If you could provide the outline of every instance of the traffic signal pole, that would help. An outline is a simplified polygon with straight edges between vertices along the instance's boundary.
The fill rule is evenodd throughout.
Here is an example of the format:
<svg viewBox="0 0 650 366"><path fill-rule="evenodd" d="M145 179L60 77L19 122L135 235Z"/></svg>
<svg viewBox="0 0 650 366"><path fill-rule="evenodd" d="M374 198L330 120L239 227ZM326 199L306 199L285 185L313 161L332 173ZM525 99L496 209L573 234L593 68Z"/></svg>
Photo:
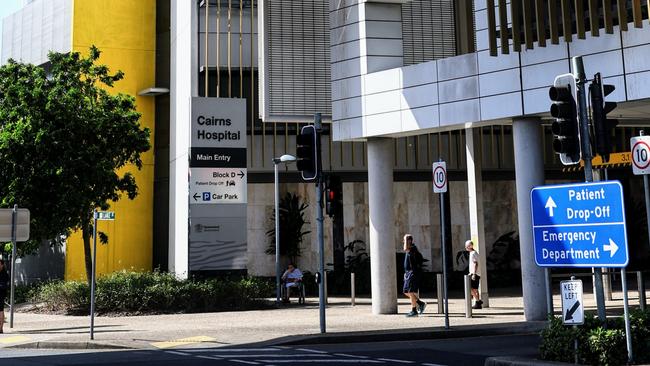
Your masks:
<svg viewBox="0 0 650 366"><path fill-rule="evenodd" d="M325 295L325 278L326 274L324 266L324 233L323 224L324 220L323 213L323 192L322 188L323 184L322 173L320 170L321 163L318 161L317 177L316 182L317 212L317 233L319 245L319 256L318 260L319 264L320 279L319 284L319 306L320 328L320 333L326 333ZM320 132L322 128L321 115L319 112L314 115L314 125L317 132L317 136L320 140Z"/></svg>
<svg viewBox="0 0 650 366"><path fill-rule="evenodd" d="M578 111L582 157L584 164L585 182L593 182L592 154L590 142L589 123L586 99L587 94L586 89L586 79L582 57L573 57L572 62L573 70L576 81ZM593 268L594 277L595 293L598 315L599 319L606 325L605 300L601 268Z"/></svg>

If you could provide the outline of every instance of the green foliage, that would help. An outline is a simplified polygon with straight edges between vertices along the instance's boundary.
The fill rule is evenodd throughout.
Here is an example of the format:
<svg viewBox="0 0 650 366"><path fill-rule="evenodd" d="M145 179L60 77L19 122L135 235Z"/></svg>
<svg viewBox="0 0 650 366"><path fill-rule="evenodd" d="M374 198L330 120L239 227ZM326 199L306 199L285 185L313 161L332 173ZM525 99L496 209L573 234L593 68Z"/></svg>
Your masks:
<svg viewBox="0 0 650 366"><path fill-rule="evenodd" d="M574 340L578 338L578 352L580 364L597 365L625 365L627 361L627 352L623 317L607 319L607 328L603 327L600 321L591 315L586 315L584 325L576 327L563 325L561 317L550 317L548 326L541 332L542 342L540 346L540 355L542 359L556 361L574 363ZM650 362L650 311L644 311L636 310L631 312L630 316L633 352L637 363L645 363Z"/></svg>
<svg viewBox="0 0 650 366"><path fill-rule="evenodd" d="M139 169L143 166L140 155L150 148L148 128L141 129L139 122L140 115L135 108L135 97L123 94L109 94L108 89L125 76L120 72L111 74L105 65L98 64L100 52L94 45L86 58L77 53L49 53L49 71L34 65L21 63L11 60L0 68L0 186L0 207L11 207L15 204L31 209L31 242L18 246L21 254L32 253L43 240L60 240L74 230L83 229L87 260L89 265L89 241L91 229L91 211L96 208L108 209L107 201L118 201L122 193L132 200L137 194L137 185L132 174L120 169L130 164Z"/></svg>
<svg viewBox="0 0 650 366"><path fill-rule="evenodd" d="M549 320L549 325L541 331L542 342L540 346L540 355L543 360L551 360L563 362L573 362L574 358L574 340L578 333L574 327L567 327L562 324L561 318L557 317L551 317Z"/></svg>
<svg viewBox="0 0 650 366"><path fill-rule="evenodd" d="M101 313L140 314L147 313L202 312L259 308L265 306L264 298L273 296L274 287L271 282L253 277L237 279L179 280L173 274L157 272L134 272L120 271L97 279L96 298L96 312ZM44 303L45 310L76 314L89 312L90 290L87 283L78 281L56 281L42 285L31 300Z"/></svg>
<svg viewBox="0 0 650 366"><path fill-rule="evenodd" d="M301 245L305 235L309 234L311 231L303 231L304 225L310 223L306 220L305 211L309 205L301 200L301 196L287 192L285 196L281 198L278 204L279 215L280 237L279 243L280 247L280 254L288 257L291 262L296 263L297 259L301 253ZM273 213L272 220L273 227L266 232L269 239L269 245L266 254L275 255L275 213Z"/></svg>
<svg viewBox="0 0 650 366"><path fill-rule="evenodd" d="M585 355L586 363L592 365L601 365L605 366L614 365L625 365L627 361L626 343L624 330L618 329L605 329L599 327L590 331L588 337L588 347L590 352Z"/></svg>

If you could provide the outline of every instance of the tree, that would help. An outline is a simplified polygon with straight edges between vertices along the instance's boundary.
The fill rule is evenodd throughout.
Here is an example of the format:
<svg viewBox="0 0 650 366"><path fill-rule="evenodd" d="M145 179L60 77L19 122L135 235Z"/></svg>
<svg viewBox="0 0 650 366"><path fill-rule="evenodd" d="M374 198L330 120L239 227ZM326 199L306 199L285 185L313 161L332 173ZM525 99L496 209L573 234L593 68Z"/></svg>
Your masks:
<svg viewBox="0 0 650 366"><path fill-rule="evenodd" d="M110 94L107 90L124 77L122 72L110 73L107 66L99 64L100 51L92 45L86 58L77 52L65 53L49 53L47 68L11 61L0 68L0 173L0 207L11 207L15 204L31 210L31 242L19 248L22 254L33 252L43 239L59 242L73 231L82 230L87 278L90 283L91 256L90 243L92 232L92 213L94 209L108 209L110 201L118 201L124 192L130 200L135 198L138 192L134 176L125 169L130 163L138 169L142 167L140 155L150 149L149 137L150 131L139 124L140 115L135 108L135 97L123 94ZM107 242L107 237L101 233L102 242Z"/></svg>
<svg viewBox="0 0 650 366"><path fill-rule="evenodd" d="M311 231L303 231L303 225L310 223L305 219L305 214L308 204L302 202L300 196L287 192L285 196L281 198L278 204L280 233L279 243L280 247L280 254L288 257L291 262L295 264L297 259L301 253L301 244L305 235L309 234ZM267 235L269 238L269 245L265 253L275 255L275 211L272 217L273 228L267 231Z"/></svg>

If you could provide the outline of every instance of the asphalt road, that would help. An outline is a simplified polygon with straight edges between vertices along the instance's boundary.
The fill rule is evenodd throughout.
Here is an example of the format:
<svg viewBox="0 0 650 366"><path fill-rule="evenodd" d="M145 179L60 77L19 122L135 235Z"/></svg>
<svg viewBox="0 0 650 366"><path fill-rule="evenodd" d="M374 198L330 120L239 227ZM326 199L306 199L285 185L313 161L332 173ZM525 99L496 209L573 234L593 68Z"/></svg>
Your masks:
<svg viewBox="0 0 650 366"><path fill-rule="evenodd" d="M298 365L320 366L327 365L395 365L431 366L448 365L483 365L486 358L492 356L536 356L540 338L536 335L517 335L515 336L496 336L490 337L408 341L297 346L194 348L158 350L104 351L100 352L80 351L75 352L58 350L15 350L3 349L0 353L0 365L15 366L58 365L108 365L133 366L202 365L261 365L265 366Z"/></svg>

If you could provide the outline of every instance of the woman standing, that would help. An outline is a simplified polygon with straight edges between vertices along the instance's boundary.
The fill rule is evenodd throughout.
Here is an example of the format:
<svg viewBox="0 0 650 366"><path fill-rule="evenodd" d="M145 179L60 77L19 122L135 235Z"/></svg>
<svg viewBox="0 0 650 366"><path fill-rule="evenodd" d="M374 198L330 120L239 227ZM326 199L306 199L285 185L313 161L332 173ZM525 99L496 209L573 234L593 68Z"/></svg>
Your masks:
<svg viewBox="0 0 650 366"><path fill-rule="evenodd" d="M4 260L0 259L0 334L3 333L4 315L4 307L7 291L9 279Z"/></svg>
<svg viewBox="0 0 650 366"><path fill-rule="evenodd" d="M423 257L413 242L413 238L411 234L406 234L403 239L404 243L405 258L404 265L404 280L403 293L411 300L412 311L406 314L407 317L415 317L424 312L426 305L427 304L418 298L418 294L419 290L422 273Z"/></svg>

